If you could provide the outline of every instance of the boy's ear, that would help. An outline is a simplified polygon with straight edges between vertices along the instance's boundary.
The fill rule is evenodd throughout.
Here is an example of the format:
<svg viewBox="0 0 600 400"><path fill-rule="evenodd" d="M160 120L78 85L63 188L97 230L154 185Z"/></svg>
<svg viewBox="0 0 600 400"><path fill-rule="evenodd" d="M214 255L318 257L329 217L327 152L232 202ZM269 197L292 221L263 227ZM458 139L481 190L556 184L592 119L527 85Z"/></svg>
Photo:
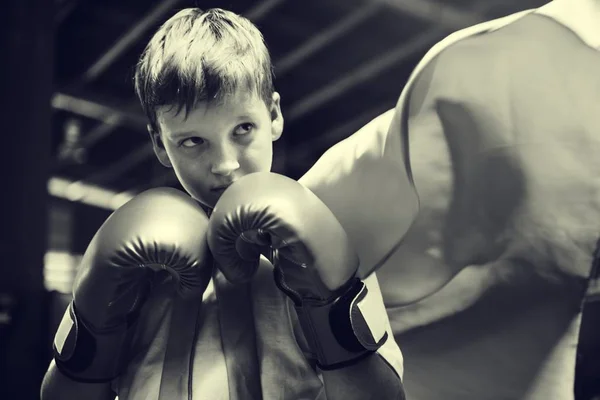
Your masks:
<svg viewBox="0 0 600 400"><path fill-rule="evenodd" d="M160 136L160 133L153 130L151 126L148 123L147 129L152 141L153 147L154 152L158 159L161 164L167 168L171 168L172 166L164 145Z"/></svg>
<svg viewBox="0 0 600 400"><path fill-rule="evenodd" d="M272 140L274 141L278 140L281 136L283 132L284 124L284 119L281 111L280 104L280 96L278 92L274 92L272 98L270 113L271 113L272 133Z"/></svg>

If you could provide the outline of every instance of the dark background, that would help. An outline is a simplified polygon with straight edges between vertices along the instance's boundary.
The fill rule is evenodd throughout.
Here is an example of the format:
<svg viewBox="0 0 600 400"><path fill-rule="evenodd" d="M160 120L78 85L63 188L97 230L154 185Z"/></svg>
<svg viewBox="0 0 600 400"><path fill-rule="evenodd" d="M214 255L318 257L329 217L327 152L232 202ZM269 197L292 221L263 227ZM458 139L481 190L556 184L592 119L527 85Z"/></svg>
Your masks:
<svg viewBox="0 0 600 400"><path fill-rule="evenodd" d="M5 0L0 7L0 125L2 145L2 235L0 251L0 399L37 399L42 376L49 362L51 340L67 301L79 254L83 253L90 239L114 207L133 194L154 186L178 186L171 171L160 166L153 156L145 127L146 121L135 98L132 83L133 69L139 54L156 28L179 9L194 6L205 8L218 6L243 14L256 23L265 36L275 65L276 87L281 94L286 129L283 138L276 143L274 170L294 178L302 176L326 149L394 105L413 67L431 46L449 33L472 24L543 4L542 0L238 0L234 1L130 0Z"/></svg>

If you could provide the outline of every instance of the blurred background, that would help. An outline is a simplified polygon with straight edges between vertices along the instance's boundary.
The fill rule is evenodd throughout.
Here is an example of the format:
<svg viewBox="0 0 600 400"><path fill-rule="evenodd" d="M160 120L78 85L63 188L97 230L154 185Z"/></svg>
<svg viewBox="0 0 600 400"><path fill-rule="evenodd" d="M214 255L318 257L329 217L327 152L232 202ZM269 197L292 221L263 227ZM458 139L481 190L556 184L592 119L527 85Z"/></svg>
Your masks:
<svg viewBox="0 0 600 400"><path fill-rule="evenodd" d="M202 8L222 7L244 15L261 29L271 52L285 120L285 135L276 143L274 171L299 179L327 148L346 137L379 114L393 107L405 82L417 62L433 44L451 32L473 24L544 4L542 0L243 0L228 1L135 0L5 0L0 10L0 74L3 190L0 289L0 399L39 399L39 386L50 359L52 337L67 304L78 261L95 232L112 211L140 191L157 186L179 187L171 171L162 167L154 157L146 128L146 121L134 94L132 80L136 59L157 27L181 8L196 6Z"/></svg>

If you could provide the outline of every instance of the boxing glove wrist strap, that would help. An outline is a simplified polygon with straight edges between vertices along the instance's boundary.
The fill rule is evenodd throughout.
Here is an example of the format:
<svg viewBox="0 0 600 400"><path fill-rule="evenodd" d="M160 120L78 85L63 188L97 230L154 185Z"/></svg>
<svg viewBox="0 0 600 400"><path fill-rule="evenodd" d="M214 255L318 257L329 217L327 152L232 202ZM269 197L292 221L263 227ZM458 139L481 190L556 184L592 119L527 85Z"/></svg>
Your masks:
<svg viewBox="0 0 600 400"><path fill-rule="evenodd" d="M294 300L295 306L299 321L309 345L316 354L318 367L323 370L334 370L355 364L367 356L375 352L384 344L388 337L384 321L379 321L376 314L380 311L369 294L367 286L359 278L354 278L345 285L346 290L335 298L327 300L309 299L300 299L288 292L280 279L276 279L280 288Z"/></svg>
<svg viewBox="0 0 600 400"><path fill-rule="evenodd" d="M69 312L64 315L55 336L53 348L55 363L60 372L76 382L95 383L109 382L120 375L124 357L131 338L129 324L123 324L109 331L95 332L87 326L82 319L78 316L73 301L69 306Z"/></svg>

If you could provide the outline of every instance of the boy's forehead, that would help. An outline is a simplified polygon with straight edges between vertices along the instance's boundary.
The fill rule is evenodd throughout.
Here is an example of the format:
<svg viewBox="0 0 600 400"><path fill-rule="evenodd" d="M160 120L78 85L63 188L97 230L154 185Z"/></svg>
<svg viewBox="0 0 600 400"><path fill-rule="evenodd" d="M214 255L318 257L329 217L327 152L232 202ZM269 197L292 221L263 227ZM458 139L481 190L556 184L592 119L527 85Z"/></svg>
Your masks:
<svg viewBox="0 0 600 400"><path fill-rule="evenodd" d="M228 95L222 98L211 101L202 101L198 102L186 113L184 107L180 110L178 106L165 105L157 108L157 120L160 125L182 125L200 119L223 118L242 116L254 116L265 111L267 106L261 97L254 93L247 91L239 91L234 94Z"/></svg>
<svg viewBox="0 0 600 400"><path fill-rule="evenodd" d="M251 91L245 91L239 90L232 94L227 95L220 99L216 99L210 102L203 102L210 108L222 108L249 109L258 109L265 106L263 99L255 92Z"/></svg>

